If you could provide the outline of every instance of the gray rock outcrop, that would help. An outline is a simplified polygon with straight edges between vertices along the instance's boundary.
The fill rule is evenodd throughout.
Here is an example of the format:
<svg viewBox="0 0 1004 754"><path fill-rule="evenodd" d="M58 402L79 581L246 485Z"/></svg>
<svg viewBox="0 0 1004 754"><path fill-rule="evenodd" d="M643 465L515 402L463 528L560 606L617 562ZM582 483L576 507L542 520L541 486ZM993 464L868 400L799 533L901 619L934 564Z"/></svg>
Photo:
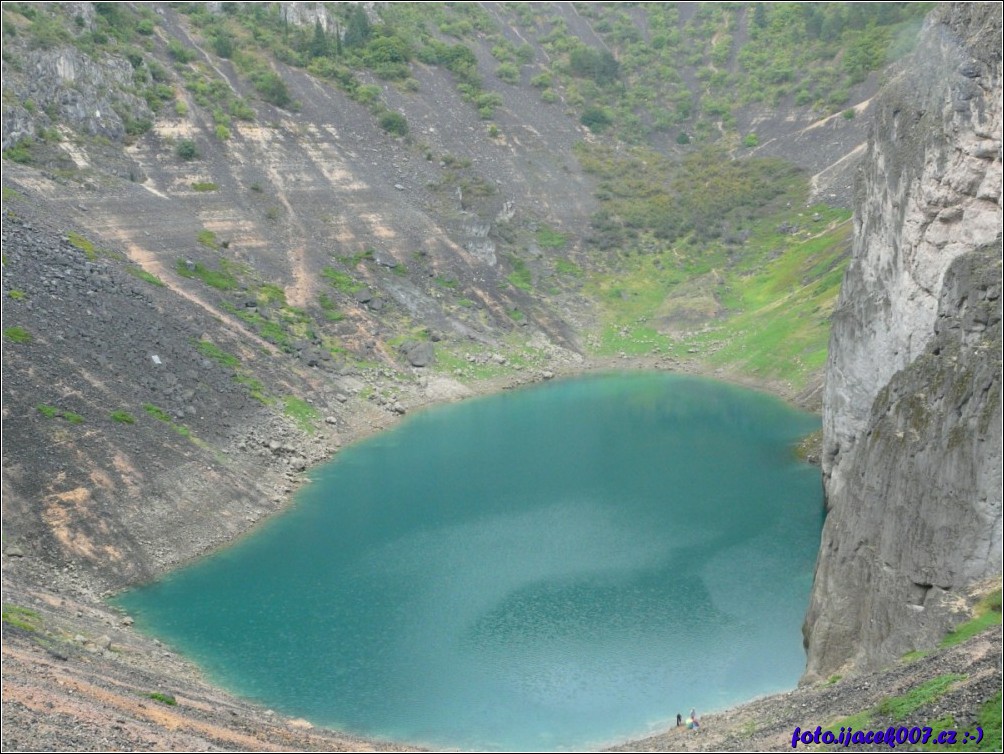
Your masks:
<svg viewBox="0 0 1004 754"><path fill-rule="evenodd" d="M883 664L912 649L933 643L960 618L951 607L973 583L1001 572L1001 39L1001 8L991 3L940 6L929 18L916 53L874 103L876 114L856 203L854 251L833 319L824 403L823 471L828 513L804 632L808 654L805 680L815 680L850 665L862 669Z"/></svg>

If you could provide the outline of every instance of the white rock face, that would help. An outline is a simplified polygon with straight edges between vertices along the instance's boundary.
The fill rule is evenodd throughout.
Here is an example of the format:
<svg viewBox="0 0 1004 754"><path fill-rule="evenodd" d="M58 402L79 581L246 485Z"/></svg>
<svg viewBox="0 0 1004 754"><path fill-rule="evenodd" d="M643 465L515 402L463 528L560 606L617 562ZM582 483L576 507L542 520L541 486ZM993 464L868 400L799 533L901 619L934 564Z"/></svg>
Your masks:
<svg viewBox="0 0 1004 754"><path fill-rule="evenodd" d="M805 633L808 652L807 681L823 677L847 665L876 666L938 638L957 620L948 609L952 596L1001 569L1000 268L1001 228L1001 7L992 3L939 6L929 18L916 54L876 100L874 125L857 192L854 249L833 320L824 402L824 475L828 512Z"/></svg>

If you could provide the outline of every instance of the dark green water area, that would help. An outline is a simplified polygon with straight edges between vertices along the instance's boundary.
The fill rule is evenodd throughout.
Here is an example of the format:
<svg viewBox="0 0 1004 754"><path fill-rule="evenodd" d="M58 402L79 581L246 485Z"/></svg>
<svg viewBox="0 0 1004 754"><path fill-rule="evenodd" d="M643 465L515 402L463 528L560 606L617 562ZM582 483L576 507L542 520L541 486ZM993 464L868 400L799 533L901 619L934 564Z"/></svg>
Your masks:
<svg viewBox="0 0 1004 754"><path fill-rule="evenodd" d="M277 711L350 732L439 748L549 750L596 747L653 731L695 707L700 713L794 686L804 666L801 633L823 518L819 470L795 460L793 444L820 422L770 396L718 382L662 373L623 373L567 380L420 412L393 429L349 448L314 473L292 508L229 548L118 600L144 628L198 661L212 680Z"/></svg>

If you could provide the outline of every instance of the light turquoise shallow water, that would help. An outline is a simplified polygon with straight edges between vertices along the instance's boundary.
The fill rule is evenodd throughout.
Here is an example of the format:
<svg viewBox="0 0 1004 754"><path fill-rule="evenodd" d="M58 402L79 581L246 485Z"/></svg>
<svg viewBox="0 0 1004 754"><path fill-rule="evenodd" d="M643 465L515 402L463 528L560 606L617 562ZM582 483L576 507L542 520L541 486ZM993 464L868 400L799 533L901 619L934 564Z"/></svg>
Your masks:
<svg viewBox="0 0 1004 754"><path fill-rule="evenodd" d="M568 380L422 412L397 428L348 449L315 473L293 508L234 546L119 600L143 627L195 658L217 682L277 710L356 733L442 747L473 749L567 749L613 742L665 725L692 707L706 711L794 685L804 665L800 631L823 519L819 470L794 461L791 445L819 421L763 394L707 380L655 373L629 373Z"/></svg>

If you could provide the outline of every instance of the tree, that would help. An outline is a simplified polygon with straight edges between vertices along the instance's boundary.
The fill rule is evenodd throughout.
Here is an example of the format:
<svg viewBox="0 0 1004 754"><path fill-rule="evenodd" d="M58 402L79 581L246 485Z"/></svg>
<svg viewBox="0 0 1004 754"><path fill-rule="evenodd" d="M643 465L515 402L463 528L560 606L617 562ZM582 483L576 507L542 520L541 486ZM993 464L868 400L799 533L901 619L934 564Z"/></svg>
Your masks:
<svg viewBox="0 0 1004 754"><path fill-rule="evenodd" d="M570 55L570 71L576 76L593 79L596 83L601 84L609 83L617 79L619 72L619 64L612 54L607 50L599 51L585 47L581 47L572 51Z"/></svg>
<svg viewBox="0 0 1004 754"><path fill-rule="evenodd" d="M344 38L344 42L345 46L350 48L364 45L368 40L372 32L372 28L367 15L364 9L360 5L356 4L349 11Z"/></svg>
<svg viewBox="0 0 1004 754"><path fill-rule="evenodd" d="M315 22L312 40L309 46L309 53L312 58L326 56L328 51L328 41L323 27L318 18Z"/></svg>

